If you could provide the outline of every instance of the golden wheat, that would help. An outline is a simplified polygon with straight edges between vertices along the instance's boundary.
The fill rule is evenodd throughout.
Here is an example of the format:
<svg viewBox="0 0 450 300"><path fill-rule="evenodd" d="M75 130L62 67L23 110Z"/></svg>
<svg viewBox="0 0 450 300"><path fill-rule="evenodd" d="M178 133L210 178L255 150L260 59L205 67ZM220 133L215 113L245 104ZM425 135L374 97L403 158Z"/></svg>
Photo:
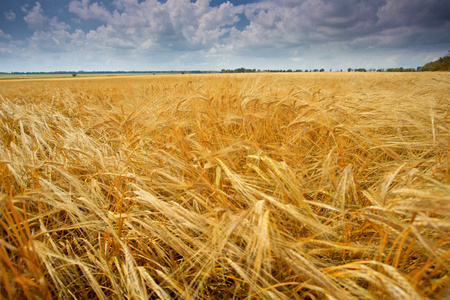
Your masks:
<svg viewBox="0 0 450 300"><path fill-rule="evenodd" d="M134 77L9 80L0 82L0 298L65 299L95 298L106 299L245 299L421 299L445 297L450 268L450 75L446 73L376 74L330 73L326 74L238 74L139 76Z"/></svg>

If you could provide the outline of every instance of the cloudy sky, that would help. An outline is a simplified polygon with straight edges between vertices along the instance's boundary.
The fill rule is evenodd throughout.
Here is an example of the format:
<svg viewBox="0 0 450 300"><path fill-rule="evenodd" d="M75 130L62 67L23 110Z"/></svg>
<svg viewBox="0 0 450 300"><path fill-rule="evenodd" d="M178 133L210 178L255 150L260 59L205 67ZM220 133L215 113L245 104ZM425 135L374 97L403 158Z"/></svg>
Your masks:
<svg viewBox="0 0 450 300"><path fill-rule="evenodd" d="M192 0L13 0L0 0L0 72L29 71L162 70L209 70L232 69L241 67L260 69L307 69L320 68L337 70L350 68L416 67L445 55L450 49L450 0Z"/></svg>

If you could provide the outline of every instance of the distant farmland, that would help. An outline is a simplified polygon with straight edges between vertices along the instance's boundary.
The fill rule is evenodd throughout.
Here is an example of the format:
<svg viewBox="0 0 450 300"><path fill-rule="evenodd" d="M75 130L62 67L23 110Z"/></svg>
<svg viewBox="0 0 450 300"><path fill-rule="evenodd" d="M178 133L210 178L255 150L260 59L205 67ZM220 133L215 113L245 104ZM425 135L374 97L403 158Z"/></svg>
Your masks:
<svg viewBox="0 0 450 300"><path fill-rule="evenodd" d="M449 281L450 259L450 73L346 73L219 74L12 80L0 80L0 298L145 299L421 299L440 297Z"/></svg>

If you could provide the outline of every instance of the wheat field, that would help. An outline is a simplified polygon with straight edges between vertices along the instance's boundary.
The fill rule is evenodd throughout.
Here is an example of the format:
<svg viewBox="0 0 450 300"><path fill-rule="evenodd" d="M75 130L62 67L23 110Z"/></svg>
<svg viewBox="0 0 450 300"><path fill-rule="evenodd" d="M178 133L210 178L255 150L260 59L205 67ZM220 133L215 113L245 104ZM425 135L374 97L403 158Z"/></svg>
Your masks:
<svg viewBox="0 0 450 300"><path fill-rule="evenodd" d="M7 299L410 299L443 299L449 295L450 245L450 73L273 73L265 74L158 75L125 77L16 80L2 80L0 87L0 298Z"/></svg>

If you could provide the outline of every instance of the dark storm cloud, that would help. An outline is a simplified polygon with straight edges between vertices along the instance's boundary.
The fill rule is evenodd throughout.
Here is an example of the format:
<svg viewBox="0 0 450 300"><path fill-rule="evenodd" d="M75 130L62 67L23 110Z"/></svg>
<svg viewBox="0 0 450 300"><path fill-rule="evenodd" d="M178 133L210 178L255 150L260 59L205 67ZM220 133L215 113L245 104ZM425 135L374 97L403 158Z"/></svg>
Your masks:
<svg viewBox="0 0 450 300"><path fill-rule="evenodd" d="M450 18L450 1L434 0L435 1L426 0L407 0L393 1L391 0L386 2L386 4L379 8L377 15L379 19L379 24L386 28L402 26L416 26L428 28L435 28L444 25L448 25Z"/></svg>
<svg viewBox="0 0 450 300"><path fill-rule="evenodd" d="M302 2L294 1L268 2L247 6L247 16L253 23L252 25L269 31L274 31L274 35L283 34L287 41L296 41L300 43L305 40L309 42L327 42L331 40L338 40L351 42L360 37L368 37L372 36L378 40L383 34L388 36L397 29L404 29L400 35L408 34L412 36L419 34L436 36L436 40L442 43L443 33L450 32L450 1L393 0L385 1L376 0L372 1L359 0L347 1L323 1L307 0ZM450 35L447 34L446 42L450 41Z"/></svg>

